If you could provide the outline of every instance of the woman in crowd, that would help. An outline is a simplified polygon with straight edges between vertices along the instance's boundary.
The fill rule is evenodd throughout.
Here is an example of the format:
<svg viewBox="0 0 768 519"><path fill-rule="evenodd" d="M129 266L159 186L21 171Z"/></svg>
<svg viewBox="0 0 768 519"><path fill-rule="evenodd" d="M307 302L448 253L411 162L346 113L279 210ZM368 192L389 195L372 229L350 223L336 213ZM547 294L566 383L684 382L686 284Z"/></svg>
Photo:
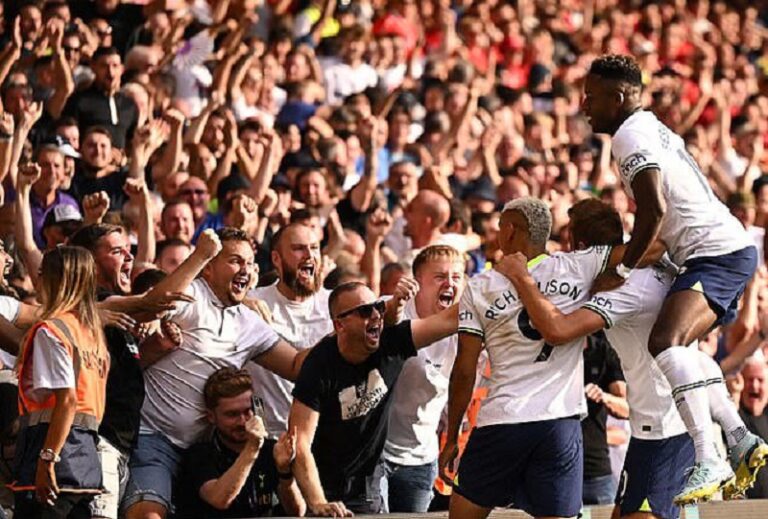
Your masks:
<svg viewBox="0 0 768 519"><path fill-rule="evenodd" d="M96 448L98 426L104 413L105 392L109 358L96 305L96 284L95 267L91 254L84 248L61 246L46 253L41 264L41 286L42 320L32 327L26 337L18 359L19 405L21 425L14 462L16 501L15 516L27 519L40 518L90 517L88 502L101 489L102 477Z"/></svg>

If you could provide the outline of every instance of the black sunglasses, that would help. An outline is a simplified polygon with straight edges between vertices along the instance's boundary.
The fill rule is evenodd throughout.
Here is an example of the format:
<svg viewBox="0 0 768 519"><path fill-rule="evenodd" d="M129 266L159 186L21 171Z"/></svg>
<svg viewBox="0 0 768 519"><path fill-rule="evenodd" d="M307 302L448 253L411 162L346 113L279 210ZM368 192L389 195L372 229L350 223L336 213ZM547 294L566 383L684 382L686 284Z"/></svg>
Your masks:
<svg viewBox="0 0 768 519"><path fill-rule="evenodd" d="M345 311L337 315L335 319L340 319L352 314L355 313L360 317L364 319L370 318L375 310L381 315L383 315L386 309L386 303L382 300L378 300L371 303L361 305Z"/></svg>

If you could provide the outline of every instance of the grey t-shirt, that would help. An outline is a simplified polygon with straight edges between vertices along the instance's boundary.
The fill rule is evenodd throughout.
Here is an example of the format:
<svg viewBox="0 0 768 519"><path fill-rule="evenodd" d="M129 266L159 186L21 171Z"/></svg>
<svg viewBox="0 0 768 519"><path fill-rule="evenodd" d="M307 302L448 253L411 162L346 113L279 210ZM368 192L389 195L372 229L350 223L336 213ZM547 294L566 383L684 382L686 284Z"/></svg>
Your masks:
<svg viewBox="0 0 768 519"><path fill-rule="evenodd" d="M162 432L173 443L184 449L199 440L207 428L203 395L203 387L209 376L221 367L234 367L239 368L276 345L280 338L259 315L244 305L225 307L218 299L204 280L198 279L192 283L186 292L194 298L194 302L181 304L170 317L181 328L183 335L182 345L145 370L146 397L141 412L141 430L146 431Z"/></svg>

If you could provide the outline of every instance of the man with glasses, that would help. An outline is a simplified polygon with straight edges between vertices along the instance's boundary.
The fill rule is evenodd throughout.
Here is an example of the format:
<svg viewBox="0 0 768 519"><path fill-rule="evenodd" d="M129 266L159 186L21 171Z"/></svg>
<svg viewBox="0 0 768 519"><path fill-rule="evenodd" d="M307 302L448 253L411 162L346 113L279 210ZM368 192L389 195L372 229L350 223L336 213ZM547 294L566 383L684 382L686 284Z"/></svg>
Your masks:
<svg viewBox="0 0 768 519"><path fill-rule="evenodd" d="M190 176L180 187L178 193L179 198L188 203L192 210L195 228L192 243L196 243L201 233L207 229L217 230L224 226L223 217L219 214L215 214L208 212L211 196L205 181L197 177Z"/></svg>
<svg viewBox="0 0 768 519"><path fill-rule="evenodd" d="M297 430L297 444L294 474L304 494L310 513L322 516L350 516L351 512L378 513L382 507L380 500L374 499L373 472L385 445L392 390L406 360L416 355L418 350L456 333L458 321L456 304L425 319L408 320L388 328L384 327L385 302L376 299L372 291L363 283L353 282L340 285L329 295L329 308L336 334L327 337L311 350L299 375L293 393L294 398L289 419L289 430ZM412 279L403 279L396 290L393 304L399 306L412 297L419 287Z"/></svg>

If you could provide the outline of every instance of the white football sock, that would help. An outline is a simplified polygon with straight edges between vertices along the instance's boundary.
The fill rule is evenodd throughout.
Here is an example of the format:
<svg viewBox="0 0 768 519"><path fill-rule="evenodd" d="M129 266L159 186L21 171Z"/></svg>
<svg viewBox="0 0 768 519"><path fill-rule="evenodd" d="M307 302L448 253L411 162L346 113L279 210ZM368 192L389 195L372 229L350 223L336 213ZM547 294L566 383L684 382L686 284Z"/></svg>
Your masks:
<svg viewBox="0 0 768 519"><path fill-rule="evenodd" d="M719 424L725 433L726 441L730 449L747 435L747 429L737 410L736 406L729 396L720 367L710 356L703 352L698 351L699 364L706 381L710 408L712 418Z"/></svg>
<svg viewBox="0 0 768 519"><path fill-rule="evenodd" d="M681 417L694 443L696 463L706 460L718 460L719 456L715 447L712 421L710 413L708 394L705 382L698 360L697 351L683 346L672 346L655 357L657 364L666 377L672 389L672 394Z"/></svg>

